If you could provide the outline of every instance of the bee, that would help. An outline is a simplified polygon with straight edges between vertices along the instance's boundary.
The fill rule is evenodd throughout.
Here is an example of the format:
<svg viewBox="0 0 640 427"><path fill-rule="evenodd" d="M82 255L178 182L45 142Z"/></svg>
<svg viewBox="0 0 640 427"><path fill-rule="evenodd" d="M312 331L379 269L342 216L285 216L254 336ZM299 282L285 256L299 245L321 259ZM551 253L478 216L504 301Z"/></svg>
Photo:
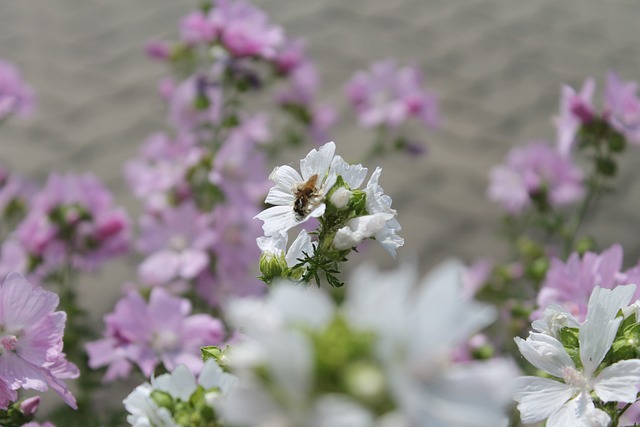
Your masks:
<svg viewBox="0 0 640 427"><path fill-rule="evenodd" d="M313 174L306 182L298 184L294 192L295 201L294 202L293 209L298 220L304 219L310 212L320 195L319 190L316 186L318 178L318 174Z"/></svg>

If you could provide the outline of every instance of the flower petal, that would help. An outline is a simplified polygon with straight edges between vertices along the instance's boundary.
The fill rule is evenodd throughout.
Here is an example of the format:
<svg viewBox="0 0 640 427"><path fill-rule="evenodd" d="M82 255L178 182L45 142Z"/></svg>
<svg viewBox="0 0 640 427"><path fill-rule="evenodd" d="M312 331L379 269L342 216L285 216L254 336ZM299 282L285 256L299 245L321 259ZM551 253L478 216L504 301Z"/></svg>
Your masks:
<svg viewBox="0 0 640 427"><path fill-rule="evenodd" d="M515 337L515 341L518 346L521 353L528 361L536 367L543 370L556 377L561 378L564 376L563 370L567 367L575 368L575 365L561 343L556 339L548 335L537 333L530 333L530 336L525 340L519 337Z"/></svg>
<svg viewBox="0 0 640 427"><path fill-rule="evenodd" d="M561 409L572 396L575 391L574 388L560 382L545 378L535 377L521 377L516 379L515 384L514 400L518 402L517 407L521 414L521 419L523 423L528 424L544 420L557 411Z"/></svg>
<svg viewBox="0 0 640 427"><path fill-rule="evenodd" d="M282 231L286 231L294 227L299 223L296 218L293 209L289 206L274 206L261 212L254 217L263 221L264 223L262 227L265 234L265 236L270 236Z"/></svg>
<svg viewBox="0 0 640 427"><path fill-rule="evenodd" d="M559 410L551 415L548 420L546 426L549 427L605 427L609 426L610 416L603 411L595 408L591 399L582 392L579 397L570 401Z"/></svg>
<svg viewBox="0 0 640 427"><path fill-rule="evenodd" d="M334 142L328 142L317 150L315 149L310 152L305 158L300 161L300 167L303 179L306 181L314 174L318 174L320 179L323 179L331 164L334 156L336 147Z"/></svg>
<svg viewBox="0 0 640 427"><path fill-rule="evenodd" d="M636 385L640 383L640 360L633 359L631 360L624 360L607 367L599 373L593 386L597 396L605 402L609 402L613 401L631 403L636 401L637 390Z"/></svg>

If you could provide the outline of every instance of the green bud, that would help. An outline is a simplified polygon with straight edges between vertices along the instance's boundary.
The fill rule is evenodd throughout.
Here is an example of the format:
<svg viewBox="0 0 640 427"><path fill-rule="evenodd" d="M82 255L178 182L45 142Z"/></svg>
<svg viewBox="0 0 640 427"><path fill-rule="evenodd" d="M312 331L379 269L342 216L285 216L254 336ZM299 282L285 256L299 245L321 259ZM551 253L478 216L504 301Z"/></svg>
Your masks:
<svg viewBox="0 0 640 427"><path fill-rule="evenodd" d="M527 275L533 279L537 281L543 280L546 274L549 267L549 262L546 257L542 257L536 259L531 263L527 267Z"/></svg>
<svg viewBox="0 0 640 427"><path fill-rule="evenodd" d="M478 347L472 350L472 355L474 359L479 360L486 360L490 359L494 356L495 352L494 348L490 345L489 344L485 344Z"/></svg>
<svg viewBox="0 0 640 427"><path fill-rule="evenodd" d="M194 107L198 110L203 110L207 109L210 105L210 101L206 95L202 93L198 93L194 101Z"/></svg>
<svg viewBox="0 0 640 427"><path fill-rule="evenodd" d="M228 353L230 348L227 344L224 349L222 349L216 346L207 346L201 348L201 353L202 357L205 362L210 359L214 359L221 368L226 371L228 366Z"/></svg>
<svg viewBox="0 0 640 427"><path fill-rule="evenodd" d="M596 167L598 172L604 176L609 177L614 177L617 172L617 166L614 160L610 158L598 158L596 161Z"/></svg>
<svg viewBox="0 0 640 427"><path fill-rule="evenodd" d="M610 133L608 140L609 151L616 153L621 152L626 148L626 140L623 135L618 132L614 131Z"/></svg>
<svg viewBox="0 0 640 427"><path fill-rule="evenodd" d="M260 271L262 275L261 279L266 283L269 284L274 280L283 276L283 272L287 269L287 264L283 253L276 255L270 252L264 252L261 256L259 264Z"/></svg>
<svg viewBox="0 0 640 427"><path fill-rule="evenodd" d="M172 396L166 392L158 390L153 390L151 393L151 398L159 407L163 407L168 409L169 411L173 412L174 404Z"/></svg>
<svg viewBox="0 0 640 427"><path fill-rule="evenodd" d="M352 195L350 200L350 204L349 209L355 213L354 217L364 216L369 214L366 209L366 193L362 190L353 190Z"/></svg>
<svg viewBox="0 0 640 427"><path fill-rule="evenodd" d="M596 247L596 243L594 239L590 236L586 236L581 238L577 241L575 245L575 249L578 254L582 256L585 253L595 248Z"/></svg>
<svg viewBox="0 0 640 427"><path fill-rule="evenodd" d="M531 239L527 237L522 237L517 240L517 246L520 253L526 258L531 259L535 259L540 257L544 255L544 250L541 246Z"/></svg>
<svg viewBox="0 0 640 427"><path fill-rule="evenodd" d="M348 393L362 400L375 402L384 398L386 389L385 376L378 366L370 362L361 361L353 363L347 367L345 374L345 381Z"/></svg>

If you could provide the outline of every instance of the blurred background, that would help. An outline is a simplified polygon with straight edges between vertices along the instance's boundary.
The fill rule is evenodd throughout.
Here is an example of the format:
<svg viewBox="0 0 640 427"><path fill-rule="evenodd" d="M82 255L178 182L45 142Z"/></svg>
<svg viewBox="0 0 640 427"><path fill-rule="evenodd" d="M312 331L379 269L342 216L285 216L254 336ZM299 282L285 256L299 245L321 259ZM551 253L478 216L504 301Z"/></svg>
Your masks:
<svg viewBox="0 0 640 427"><path fill-rule="evenodd" d="M594 75L601 87L606 71L614 68L624 80L640 80L640 2L584 0L569 1L543 0L532 2L502 0L329 0L318 1L256 0L290 36L304 38L324 80L321 100L331 103L339 109L341 121L332 136L345 159L358 160L371 142L371 133L358 128L343 95L343 84L357 69L365 69L371 61L394 57L402 63L416 63L426 72L426 85L441 97L442 130L416 135L429 144L429 155L415 159L399 154L379 160L383 168L381 184L393 198L407 243L399 252L399 259L419 258L423 270L452 255L470 261L479 256L506 256L505 247L496 235L502 210L485 198L488 169L501 162L510 147L534 140L555 140L553 118L557 111L561 84L565 83L577 88L587 76ZM5 0L0 3L0 56L18 65L39 99L34 117L14 120L1 128L0 162L11 169L43 181L51 170L93 172L103 179L134 218L141 209L122 179L122 166L151 132L167 129L164 107L156 91L156 80L167 72L164 66L146 59L142 48L150 38L177 39L177 21L196 6L195 1L155 0ZM628 264L640 257L640 184L640 149L630 147L622 164L619 189L587 224L603 248L614 242L623 243ZM112 307L124 281L135 279L135 258L108 265L97 277L88 277L82 295L96 322ZM310 144L279 163L296 161L311 148ZM375 247L374 256L389 263L388 257Z"/></svg>

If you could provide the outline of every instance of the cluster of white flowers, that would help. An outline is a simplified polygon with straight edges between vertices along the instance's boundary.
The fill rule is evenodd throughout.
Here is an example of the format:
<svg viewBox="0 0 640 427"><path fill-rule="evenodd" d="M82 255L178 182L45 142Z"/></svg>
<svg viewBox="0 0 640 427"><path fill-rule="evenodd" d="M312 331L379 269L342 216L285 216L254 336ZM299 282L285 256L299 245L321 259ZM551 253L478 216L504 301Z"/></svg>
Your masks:
<svg viewBox="0 0 640 427"><path fill-rule="evenodd" d="M325 257L330 261L343 260L348 253L366 239L376 239L394 258L398 247L404 245L404 241L397 233L402 229L396 218L397 212L391 208L392 201L379 184L381 169L377 167L362 190L368 170L360 164L350 165L340 156L335 154L336 146L332 141L317 149L312 150L300 163L300 173L288 165L276 167L269 177L276 185L270 189L265 202L273 205L255 216L264 222L263 227L265 236L258 239L258 243L263 252L261 267L265 281L269 282L278 277L299 278L301 271L278 274L299 264L301 259L308 257ZM314 218L320 223L316 231L317 241L312 241L311 236L303 229L287 251L287 231Z"/></svg>
<svg viewBox="0 0 640 427"><path fill-rule="evenodd" d="M512 362L500 359L455 364L450 357L453 349L494 320L496 312L488 306L463 298L460 277L462 269L458 263L448 262L415 286L417 279L415 267L407 266L385 274L370 266L361 267L350 280L346 300L339 308L322 289L299 287L289 282L275 284L266 300L252 299L237 300L229 308L229 321L244 332L244 339L230 350L228 360L232 371L240 381L219 405L220 414L228 425L255 426L277 425L298 426L478 426L495 427L505 423L504 410L511 398L511 383L518 373Z"/></svg>
<svg viewBox="0 0 640 427"><path fill-rule="evenodd" d="M516 342L523 356L533 365L556 379L528 376L519 378L514 396L523 422L527 424L547 420L546 427L569 427L576 426L607 427L618 413L617 404L608 405L613 414L603 410L603 405L611 402L629 404L637 400L637 386L640 382L640 359L628 358L622 347L627 344L635 347L637 343L620 333L623 328L630 332L637 328L636 304L628 306L637 285L625 285L611 289L595 288L589 300L588 311L584 322L580 323L569 313L559 306L550 306L545 311L542 319L533 323L536 332L531 332L527 339L516 338ZM610 360L605 360L617 338L621 338L621 346L614 346L619 351L611 353Z"/></svg>
<svg viewBox="0 0 640 427"><path fill-rule="evenodd" d="M213 409L217 402L227 394L237 380L233 375L223 372L214 359L209 359L205 364L197 380L192 372L185 365L180 365L171 374L164 374L151 379L150 383L145 383L137 387L123 402L128 413L127 420L132 427L180 427L186 425L209 425L208 421L213 422L217 420L217 415Z"/></svg>

